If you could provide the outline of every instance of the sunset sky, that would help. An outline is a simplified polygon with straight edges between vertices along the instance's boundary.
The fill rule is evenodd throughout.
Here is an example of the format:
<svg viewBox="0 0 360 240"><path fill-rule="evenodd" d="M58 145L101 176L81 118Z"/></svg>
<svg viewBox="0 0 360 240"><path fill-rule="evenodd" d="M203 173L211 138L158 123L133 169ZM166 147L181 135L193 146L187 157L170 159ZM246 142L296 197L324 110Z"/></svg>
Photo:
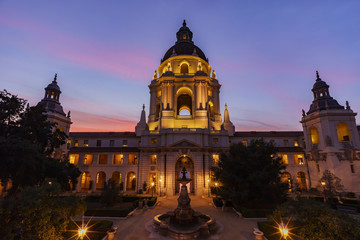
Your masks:
<svg viewBox="0 0 360 240"><path fill-rule="evenodd" d="M330 85L330 94L343 106L347 99L355 112L360 112L360 1L290 1L286 0L272 1L265 0L251 1L196 1L192 0L172 1L120 1L64 0L60 1L38 0L0 0L0 88L27 99L32 106L44 97L44 88L52 81L54 74L58 72L58 83L62 92L60 100L65 112L71 111L72 121L71 131L133 131L144 103L148 114L149 102L149 85L153 75L166 51L175 43L176 33L185 19L193 34L193 42L204 51L222 86L220 96L222 113L227 102L231 119L238 131L249 130L260 131L301 130L301 109L307 111L313 99L311 89L316 77L315 70L319 71L320 77Z"/></svg>

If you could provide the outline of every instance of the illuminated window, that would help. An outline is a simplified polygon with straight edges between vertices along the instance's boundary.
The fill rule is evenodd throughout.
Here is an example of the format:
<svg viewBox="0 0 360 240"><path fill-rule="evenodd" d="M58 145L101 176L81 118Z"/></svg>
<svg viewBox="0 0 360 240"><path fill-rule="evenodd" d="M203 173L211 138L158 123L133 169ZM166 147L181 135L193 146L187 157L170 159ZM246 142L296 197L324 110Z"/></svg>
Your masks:
<svg viewBox="0 0 360 240"><path fill-rule="evenodd" d="M150 156L150 163L152 164L156 164L157 160L157 155L154 154Z"/></svg>
<svg viewBox="0 0 360 240"><path fill-rule="evenodd" d="M188 65L185 63L184 62L181 66L180 73L181 73L185 74L189 72Z"/></svg>
<svg viewBox="0 0 360 240"><path fill-rule="evenodd" d="M122 146L125 147L129 146L128 145L128 140L123 140Z"/></svg>
<svg viewBox="0 0 360 240"><path fill-rule="evenodd" d="M108 160L108 155L106 154L99 154L99 164L107 164Z"/></svg>
<svg viewBox="0 0 360 240"><path fill-rule="evenodd" d="M298 141L296 139L294 142L294 146L297 147L299 146Z"/></svg>
<svg viewBox="0 0 360 240"><path fill-rule="evenodd" d="M158 90L157 93L157 97L160 97L161 95L161 90Z"/></svg>
<svg viewBox="0 0 360 240"><path fill-rule="evenodd" d="M156 144L157 142L157 138L152 138L151 141L152 144Z"/></svg>
<svg viewBox="0 0 360 240"><path fill-rule="evenodd" d="M76 165L78 164L79 154L70 154L69 157L69 163Z"/></svg>
<svg viewBox="0 0 360 240"><path fill-rule="evenodd" d="M214 154L212 155L213 159L213 163L215 164L218 164L219 162L219 155L218 154Z"/></svg>
<svg viewBox="0 0 360 240"><path fill-rule="evenodd" d="M118 187L119 186L121 182L121 173L120 173L116 171L114 172L113 173L111 178L115 183Z"/></svg>
<svg viewBox="0 0 360 240"><path fill-rule="evenodd" d="M67 141L67 148L69 149L71 145L71 140L69 138Z"/></svg>
<svg viewBox="0 0 360 240"><path fill-rule="evenodd" d="M290 173L286 172L285 172L281 174L281 181L282 183L286 183L288 186L288 191L291 192L292 185L291 181L291 177Z"/></svg>
<svg viewBox="0 0 360 240"><path fill-rule="evenodd" d="M186 39L186 34L184 32L183 36L183 39Z"/></svg>
<svg viewBox="0 0 360 240"><path fill-rule="evenodd" d="M218 144L218 138L213 138L213 144Z"/></svg>
<svg viewBox="0 0 360 240"><path fill-rule="evenodd" d="M92 164L93 160L93 155L91 154L85 154L84 157L84 164Z"/></svg>
<svg viewBox="0 0 360 240"><path fill-rule="evenodd" d="M88 140L84 140L84 147L88 147Z"/></svg>
<svg viewBox="0 0 360 240"><path fill-rule="evenodd" d="M132 164L137 164L137 155L135 154L128 154L128 164L134 165Z"/></svg>
<svg viewBox="0 0 360 240"><path fill-rule="evenodd" d="M340 141L350 141L350 133L348 125L345 123L339 123L336 128L337 128L337 133L339 142Z"/></svg>
<svg viewBox="0 0 360 240"><path fill-rule="evenodd" d="M319 143L319 136L318 131L316 127L310 127L309 130L312 144L316 144Z"/></svg>
<svg viewBox="0 0 360 240"><path fill-rule="evenodd" d="M110 147L114 147L115 140L114 142L114 140L110 140L109 145Z"/></svg>
<svg viewBox="0 0 360 240"><path fill-rule="evenodd" d="M90 188L90 186L91 176L89 172L84 172L83 174L82 172L81 179L81 190L89 190Z"/></svg>
<svg viewBox="0 0 360 240"><path fill-rule="evenodd" d="M96 190L100 190L104 189L104 187L106 180L106 174L103 172L98 172L96 176Z"/></svg>
<svg viewBox="0 0 360 240"><path fill-rule="evenodd" d="M96 142L96 146L99 147L100 147L102 143L101 140L97 140Z"/></svg>
<svg viewBox="0 0 360 240"><path fill-rule="evenodd" d="M288 155L286 154L280 154L278 155L281 159L281 163L284 164L288 164Z"/></svg>
<svg viewBox="0 0 360 240"><path fill-rule="evenodd" d="M113 164L123 164L123 154L114 154L113 157Z"/></svg>
<svg viewBox="0 0 360 240"><path fill-rule="evenodd" d="M304 158L302 154L294 154L294 161L296 165L303 165L304 163Z"/></svg>
<svg viewBox="0 0 360 240"><path fill-rule="evenodd" d="M78 147L78 140L74 140L74 146L77 147Z"/></svg>
<svg viewBox="0 0 360 240"><path fill-rule="evenodd" d="M305 173L303 172L298 172L296 176L298 185L300 189L304 189L305 190L307 189L306 180Z"/></svg>
<svg viewBox="0 0 360 240"><path fill-rule="evenodd" d="M242 144L246 147L248 146L248 141L246 140L242 140Z"/></svg>

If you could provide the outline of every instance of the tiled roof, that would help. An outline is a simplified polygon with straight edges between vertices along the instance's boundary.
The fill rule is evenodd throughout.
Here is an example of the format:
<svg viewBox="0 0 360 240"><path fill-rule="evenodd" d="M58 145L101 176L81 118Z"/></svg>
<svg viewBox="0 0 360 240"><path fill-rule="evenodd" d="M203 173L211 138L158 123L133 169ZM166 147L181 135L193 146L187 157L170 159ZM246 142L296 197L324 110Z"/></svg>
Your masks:
<svg viewBox="0 0 360 240"><path fill-rule="evenodd" d="M117 138L132 137L136 137L136 136L135 132L70 132L69 136L72 138Z"/></svg>
<svg viewBox="0 0 360 240"><path fill-rule="evenodd" d="M301 137L303 136L303 132L301 131L267 131L269 132L261 131L245 131L243 132L236 132L234 133L234 137L245 137L264 138L271 138L282 137L280 138L289 137Z"/></svg>

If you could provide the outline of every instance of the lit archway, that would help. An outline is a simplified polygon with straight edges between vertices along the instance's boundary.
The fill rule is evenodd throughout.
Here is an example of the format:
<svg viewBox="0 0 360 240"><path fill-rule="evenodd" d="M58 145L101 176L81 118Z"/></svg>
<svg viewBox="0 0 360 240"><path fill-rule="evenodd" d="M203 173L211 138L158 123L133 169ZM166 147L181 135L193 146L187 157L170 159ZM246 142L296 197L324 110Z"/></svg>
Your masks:
<svg viewBox="0 0 360 240"><path fill-rule="evenodd" d="M215 117L214 112L214 105L210 100L209 102L209 110L208 108L210 118L211 118L213 121Z"/></svg>
<svg viewBox="0 0 360 240"><path fill-rule="evenodd" d="M96 176L96 190L103 190L104 188L104 187L106 180L106 174L103 172L98 172Z"/></svg>
<svg viewBox="0 0 360 240"><path fill-rule="evenodd" d="M187 63L182 63L180 67L180 73L185 74L189 73L189 67Z"/></svg>
<svg viewBox="0 0 360 240"><path fill-rule="evenodd" d="M136 174L133 172L129 172L127 173L126 184L126 191L135 191L136 187Z"/></svg>
<svg viewBox="0 0 360 240"><path fill-rule="evenodd" d="M177 180L182 177L181 171L182 171L185 166L185 168L187 172L186 177L192 179L189 184L188 187L188 191L191 191L189 192L194 193L194 180L193 182L194 176L194 163L192 159L187 155L183 154L185 155L181 155L177 160L175 166L175 193L179 193L180 187L180 182Z"/></svg>
<svg viewBox="0 0 360 240"><path fill-rule="evenodd" d="M177 92L177 115L183 115L179 113L182 111L180 110L186 110L190 112L189 116L190 115L192 115L192 96L193 96L192 92L189 88L185 87L181 87Z"/></svg>
<svg viewBox="0 0 360 240"><path fill-rule="evenodd" d="M118 187L119 186L121 182L121 174L118 172L116 171L112 173L112 177L111 178L115 183Z"/></svg>
<svg viewBox="0 0 360 240"><path fill-rule="evenodd" d="M290 173L286 172L283 172L281 175L281 181L282 183L286 183L288 187L288 191L291 191L292 188L291 177Z"/></svg>
<svg viewBox="0 0 360 240"><path fill-rule="evenodd" d="M90 190L90 186L91 176L89 172L83 172L81 176L81 190L84 191Z"/></svg>
<svg viewBox="0 0 360 240"><path fill-rule="evenodd" d="M312 144L318 144L319 142L319 135L318 131L316 127L313 126L309 128L310 135Z"/></svg>
<svg viewBox="0 0 360 240"><path fill-rule="evenodd" d="M340 142L345 141L349 141L351 140L349 127L348 126L346 123L339 123L336 128L337 130L338 139Z"/></svg>
<svg viewBox="0 0 360 240"><path fill-rule="evenodd" d="M303 189L301 190L305 190L307 189L306 180L305 173L303 172L298 172L296 176L297 180L298 188Z"/></svg>

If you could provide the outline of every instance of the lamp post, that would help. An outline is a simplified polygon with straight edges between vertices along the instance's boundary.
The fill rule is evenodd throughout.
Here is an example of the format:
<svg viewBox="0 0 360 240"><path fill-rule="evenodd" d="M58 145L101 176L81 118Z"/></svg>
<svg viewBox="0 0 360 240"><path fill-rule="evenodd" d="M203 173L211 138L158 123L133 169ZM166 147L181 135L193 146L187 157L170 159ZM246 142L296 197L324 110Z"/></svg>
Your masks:
<svg viewBox="0 0 360 240"><path fill-rule="evenodd" d="M160 178L160 198L161 196L161 190L162 178Z"/></svg>
<svg viewBox="0 0 360 240"><path fill-rule="evenodd" d="M325 189L326 183L325 181L321 181L321 184L323 188L324 198L324 204L326 201L326 193Z"/></svg>
<svg viewBox="0 0 360 240"><path fill-rule="evenodd" d="M85 239L84 238L85 235L86 237L86 232L87 230L86 225L82 224L80 228L78 230L78 235L81 240Z"/></svg>
<svg viewBox="0 0 360 240"><path fill-rule="evenodd" d="M209 178L207 179L208 183L208 197L210 197L210 179Z"/></svg>
<svg viewBox="0 0 360 240"><path fill-rule="evenodd" d="M152 189L152 196L153 198L154 188L154 182L151 183Z"/></svg>
<svg viewBox="0 0 360 240"><path fill-rule="evenodd" d="M279 226L279 229L282 239L286 240L289 235L289 230L286 225L282 222L281 222Z"/></svg>

